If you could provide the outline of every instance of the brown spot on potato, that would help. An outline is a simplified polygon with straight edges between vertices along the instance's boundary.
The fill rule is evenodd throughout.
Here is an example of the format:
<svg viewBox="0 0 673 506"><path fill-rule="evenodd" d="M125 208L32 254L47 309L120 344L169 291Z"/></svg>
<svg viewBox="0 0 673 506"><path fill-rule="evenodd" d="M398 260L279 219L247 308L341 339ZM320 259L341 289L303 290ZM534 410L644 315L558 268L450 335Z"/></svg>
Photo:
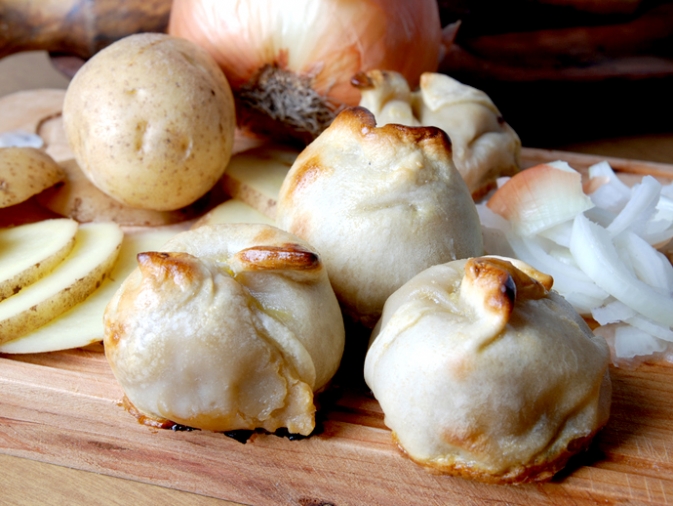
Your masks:
<svg viewBox="0 0 673 506"><path fill-rule="evenodd" d="M146 121L139 121L136 125L135 129L134 138L134 144L133 149L137 152L143 152L144 140L148 125Z"/></svg>

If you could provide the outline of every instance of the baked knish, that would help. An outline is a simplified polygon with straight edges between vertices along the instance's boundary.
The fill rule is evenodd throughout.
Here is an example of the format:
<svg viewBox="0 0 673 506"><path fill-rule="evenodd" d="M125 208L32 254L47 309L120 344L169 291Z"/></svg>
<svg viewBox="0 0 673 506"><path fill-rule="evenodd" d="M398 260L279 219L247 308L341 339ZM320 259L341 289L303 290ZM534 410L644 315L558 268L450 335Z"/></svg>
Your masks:
<svg viewBox="0 0 673 506"><path fill-rule="evenodd" d="M520 168L521 141L516 133L505 120L496 106L487 94L480 90L464 84L446 75L437 73L426 73L421 76L420 88L416 98L415 110L421 124L434 126L444 129L451 140L453 151L453 160L475 198L479 198L495 186L497 177L514 175Z"/></svg>
<svg viewBox="0 0 673 506"><path fill-rule="evenodd" d="M551 289L552 279L517 260L494 257L480 257L434 266L419 274L390 297L374 334L365 362L365 379L384 410L385 420L399 446L413 461L441 472L492 482L509 483L546 480L563 467L570 456L586 448L598 430L608 422L611 388L608 370L609 351L604 339L594 335L583 320L563 298Z"/></svg>
<svg viewBox="0 0 673 506"><path fill-rule="evenodd" d="M445 131L451 140L453 162L465 180L474 198L480 198L495 186L497 177L513 175L520 170L521 141L515 131L505 120L489 96L481 90L464 84L444 74L427 72L421 75L419 90L411 91L401 74L389 71L373 70L356 76L353 83L361 90L362 96L360 104L373 112L379 124L396 123L412 126L435 126Z"/></svg>
<svg viewBox="0 0 673 506"><path fill-rule="evenodd" d="M481 229L476 209L465 183L451 161L451 148L445 133L434 127L410 127L393 124L377 127L373 114L363 108L350 108L340 113L330 127L300 153L284 181L278 199L276 219L278 226L304 239L320 252L335 291L346 313L352 318L370 327L374 326L389 295L416 274L431 265L483 254Z"/></svg>
<svg viewBox="0 0 673 506"><path fill-rule="evenodd" d="M130 403L141 416L157 423L170 422L215 431L262 428L272 432L284 426L292 433L307 435L315 428L313 394L324 388L338 368L344 347L344 327L340 309L319 256L307 243L272 226L247 224L206 225L177 235L159 251L138 254L139 267L126 279L109 304L104 315L106 356Z"/></svg>

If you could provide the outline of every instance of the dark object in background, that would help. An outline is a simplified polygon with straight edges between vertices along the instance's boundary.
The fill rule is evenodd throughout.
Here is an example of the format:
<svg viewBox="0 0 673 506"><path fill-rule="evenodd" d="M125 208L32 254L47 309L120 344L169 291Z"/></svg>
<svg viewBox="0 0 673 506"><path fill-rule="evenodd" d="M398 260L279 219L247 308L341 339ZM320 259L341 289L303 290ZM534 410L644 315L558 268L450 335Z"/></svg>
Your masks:
<svg viewBox="0 0 673 506"><path fill-rule="evenodd" d="M130 34L141 32L165 32L171 8L171 0L42 0L38 2L31 2L23 0L0 0L0 58L17 52L35 50L45 50L51 54L56 67L68 76L72 76L82 62L113 42Z"/></svg>
<svg viewBox="0 0 673 506"><path fill-rule="evenodd" d="M671 132L673 110L673 1L649 0L513 0L506 2L495 0L439 0L443 25L461 21L454 42L441 63L440 70L465 83L481 89L490 95L512 127L518 132L524 145L553 148L565 144L607 137Z"/></svg>

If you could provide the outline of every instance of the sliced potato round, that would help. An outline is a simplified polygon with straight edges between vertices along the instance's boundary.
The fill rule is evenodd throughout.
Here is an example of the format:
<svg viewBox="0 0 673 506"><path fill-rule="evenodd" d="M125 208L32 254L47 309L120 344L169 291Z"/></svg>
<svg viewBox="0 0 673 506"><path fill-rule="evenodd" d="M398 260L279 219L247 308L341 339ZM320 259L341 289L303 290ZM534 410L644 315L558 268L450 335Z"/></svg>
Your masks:
<svg viewBox="0 0 673 506"><path fill-rule="evenodd" d="M60 164L66 174L63 184L58 185L43 192L36 197L39 203L48 209L60 215L74 219L81 223L104 221L112 221L121 225L132 226L159 226L177 223L196 217L204 211L207 203L199 200L194 204L175 211L158 211L134 208L127 206L108 196L91 183L81 170L75 160L68 160Z"/></svg>
<svg viewBox="0 0 673 506"><path fill-rule="evenodd" d="M64 179L65 173L61 168L49 155L35 148L23 147L0 148L0 208L8 207L22 202L59 182Z"/></svg>
<svg viewBox="0 0 673 506"><path fill-rule="evenodd" d="M260 223L264 224L275 225L274 220L263 214L254 208L242 201L237 199L230 199L212 209L198 220L191 228L196 228L205 225L220 223Z"/></svg>
<svg viewBox="0 0 673 506"><path fill-rule="evenodd" d="M73 247L78 226L76 221L64 218L43 221L11 228L0 230L0 301L19 292L19 290L35 282L53 269L69 254Z"/></svg>
<svg viewBox="0 0 673 506"><path fill-rule="evenodd" d="M78 230L74 247L70 254L48 275L26 287L16 294L0 302L0 344L20 337L47 323L82 301L99 287L114 265L119 252L123 237L123 233L120 227L113 223L91 223L81 225Z"/></svg>
<svg viewBox="0 0 673 506"><path fill-rule="evenodd" d="M273 145L267 145L236 154L232 158L222 179L223 189L227 194L244 202L271 218L275 217L277 201L281 185L300 151L289 147Z"/></svg>
<svg viewBox="0 0 673 506"><path fill-rule="evenodd" d="M42 353L82 347L103 340L103 314L106 306L122 282L138 265L136 258L138 253L146 251L156 251L178 232L174 227L161 227L157 228L148 228L125 234L119 255L113 269L98 289L83 301L44 325L19 338L0 345L0 353L20 354L31 353Z"/></svg>

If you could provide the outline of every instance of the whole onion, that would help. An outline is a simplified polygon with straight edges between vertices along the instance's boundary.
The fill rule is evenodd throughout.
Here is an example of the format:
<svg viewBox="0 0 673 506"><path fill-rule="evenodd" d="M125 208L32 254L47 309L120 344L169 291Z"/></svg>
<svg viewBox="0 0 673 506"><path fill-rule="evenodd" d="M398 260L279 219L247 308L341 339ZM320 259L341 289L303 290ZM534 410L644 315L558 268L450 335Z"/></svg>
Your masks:
<svg viewBox="0 0 673 506"><path fill-rule="evenodd" d="M417 84L421 73L435 71L439 61L442 33L436 0L237 0L174 0L168 30L170 34L191 40L210 52L222 68L237 98L240 125L247 125L259 132L286 132L307 141L314 138L330 123L340 107L358 105L361 92L351 84L351 79L357 72L378 69L399 71L413 87Z"/></svg>

